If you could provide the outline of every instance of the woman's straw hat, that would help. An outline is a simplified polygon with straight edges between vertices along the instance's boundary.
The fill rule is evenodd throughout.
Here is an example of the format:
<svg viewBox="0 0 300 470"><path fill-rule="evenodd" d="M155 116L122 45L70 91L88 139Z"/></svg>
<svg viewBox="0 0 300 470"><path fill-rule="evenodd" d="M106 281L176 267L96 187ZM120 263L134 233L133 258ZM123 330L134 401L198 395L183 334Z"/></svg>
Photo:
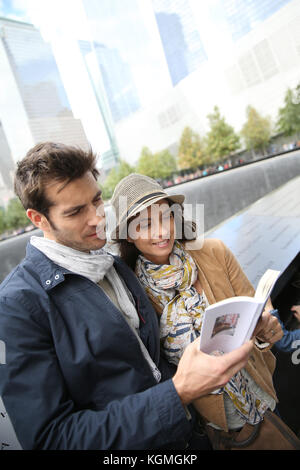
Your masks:
<svg viewBox="0 0 300 470"><path fill-rule="evenodd" d="M116 186L111 200L111 204L115 211L116 219L116 227L112 234L113 240L121 230L121 228L126 226L128 220L135 215L151 205L163 199L167 199L179 204L183 203L185 196L181 194L171 195L164 191L160 184L153 179L147 176L134 173L121 180Z"/></svg>

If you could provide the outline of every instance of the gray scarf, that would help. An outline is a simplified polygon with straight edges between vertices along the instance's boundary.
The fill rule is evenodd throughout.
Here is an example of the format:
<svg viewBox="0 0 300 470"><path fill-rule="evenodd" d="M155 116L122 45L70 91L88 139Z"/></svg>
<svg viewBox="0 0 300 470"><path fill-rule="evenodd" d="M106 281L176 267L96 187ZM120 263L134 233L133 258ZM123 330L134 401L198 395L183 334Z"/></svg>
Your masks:
<svg viewBox="0 0 300 470"><path fill-rule="evenodd" d="M56 264L72 272L86 277L92 281L97 283L106 276L114 290L120 306L122 306L122 312L129 325L137 338L143 354L148 363L157 382L161 380L161 375L155 364L152 360L144 344L141 340L138 333L139 323L139 318L135 307L131 301L127 292L127 288L123 283L120 277L113 266L114 261L113 256L102 249L88 253L82 252L60 244L52 240L43 237L31 236L30 243L38 249Z"/></svg>

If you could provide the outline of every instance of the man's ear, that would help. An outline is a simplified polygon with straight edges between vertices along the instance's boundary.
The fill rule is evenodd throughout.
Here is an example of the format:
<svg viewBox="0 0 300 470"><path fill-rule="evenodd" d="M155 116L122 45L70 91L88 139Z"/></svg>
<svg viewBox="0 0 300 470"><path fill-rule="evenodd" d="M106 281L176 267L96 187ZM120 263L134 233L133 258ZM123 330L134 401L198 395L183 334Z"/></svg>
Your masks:
<svg viewBox="0 0 300 470"><path fill-rule="evenodd" d="M37 211L33 209L27 209L26 213L28 218L29 218L33 225L42 230L43 232L48 231L50 226L48 221L46 217L44 215Z"/></svg>

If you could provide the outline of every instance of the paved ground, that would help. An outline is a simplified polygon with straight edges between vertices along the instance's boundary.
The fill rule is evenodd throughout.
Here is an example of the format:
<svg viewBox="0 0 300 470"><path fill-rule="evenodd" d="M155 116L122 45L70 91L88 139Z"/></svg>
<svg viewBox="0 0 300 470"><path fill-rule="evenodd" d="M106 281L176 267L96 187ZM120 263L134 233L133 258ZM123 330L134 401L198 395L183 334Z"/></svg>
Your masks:
<svg viewBox="0 0 300 470"><path fill-rule="evenodd" d="M214 238L220 238L234 253L252 284L256 287L259 279L267 268L278 269L283 273L274 292L273 305L279 310L281 319L289 330L300 326L294 320L289 308L293 305L300 304L300 222L300 177L298 176L262 198L244 210L229 219L207 233L205 237ZM291 353L283 353L274 347L272 350L277 359L274 381L279 399L279 411L283 419L296 433L300 433L300 344L299 347L299 355L296 350Z"/></svg>

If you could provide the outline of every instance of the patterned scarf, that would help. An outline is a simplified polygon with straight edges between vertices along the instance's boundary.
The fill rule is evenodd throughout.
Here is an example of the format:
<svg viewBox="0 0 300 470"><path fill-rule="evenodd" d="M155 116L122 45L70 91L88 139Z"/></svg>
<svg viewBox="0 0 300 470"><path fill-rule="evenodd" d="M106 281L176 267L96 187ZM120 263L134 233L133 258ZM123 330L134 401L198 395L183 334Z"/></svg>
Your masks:
<svg viewBox="0 0 300 470"><path fill-rule="evenodd" d="M169 361L177 365L187 345L200 335L203 316L208 303L205 294L199 294L193 285L197 279L197 267L194 261L179 242L175 241L172 253L169 258L170 265L157 265L146 259L143 255L139 255L136 265L136 273L150 299L157 305L162 312L160 319L160 334L162 345ZM266 402L259 399L250 389L247 379L241 369L223 388L215 390L215 394L225 392L230 398L231 403L240 417L252 424L258 423L262 418L267 406Z"/></svg>
<svg viewBox="0 0 300 470"><path fill-rule="evenodd" d="M208 304L204 295L200 295L193 286L197 278L197 268L195 263L191 256L184 250L179 242L175 241L173 251L170 256L170 265L157 265L147 260L144 256L140 255L137 261L136 268L136 273L145 289L148 296L153 299L155 303L162 311L160 319L160 334L162 345L168 356L168 360L177 365L182 354L186 346L200 334L203 315Z"/></svg>

